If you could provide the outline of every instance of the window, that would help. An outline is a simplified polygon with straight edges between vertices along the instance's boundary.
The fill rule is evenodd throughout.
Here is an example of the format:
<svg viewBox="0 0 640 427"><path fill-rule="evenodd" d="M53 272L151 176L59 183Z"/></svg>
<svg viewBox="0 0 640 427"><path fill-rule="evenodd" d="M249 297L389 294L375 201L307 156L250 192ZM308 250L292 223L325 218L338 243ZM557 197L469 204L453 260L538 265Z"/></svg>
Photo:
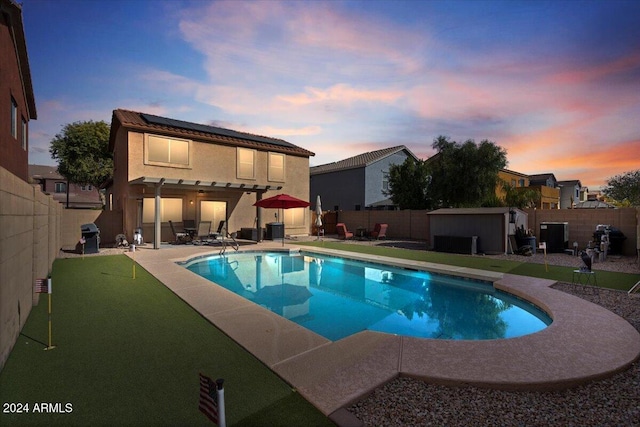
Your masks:
<svg viewBox="0 0 640 427"><path fill-rule="evenodd" d="M226 221L226 210L227 206L226 202L222 201L204 201L204 200L200 202L200 221L211 221L211 231L213 232L217 231L220 221Z"/></svg>
<svg viewBox="0 0 640 427"><path fill-rule="evenodd" d="M56 182L55 185L55 193L66 193L66 183L64 182Z"/></svg>
<svg viewBox="0 0 640 427"><path fill-rule="evenodd" d="M525 185L525 181L524 179L520 179L519 181L519 185L520 187L524 187Z"/></svg>
<svg viewBox="0 0 640 427"><path fill-rule="evenodd" d="M85 185L81 186L81 191L92 191L93 188L92 185Z"/></svg>
<svg viewBox="0 0 640 427"><path fill-rule="evenodd" d="M283 215L285 226L305 226L305 217L307 216L308 210L307 208L293 208L291 209L284 209Z"/></svg>
<svg viewBox="0 0 640 427"><path fill-rule="evenodd" d="M11 97L11 134L13 137L17 139L18 119L17 103L13 97Z"/></svg>
<svg viewBox="0 0 640 427"><path fill-rule="evenodd" d="M237 178L251 179L255 179L255 162L256 150L249 149L237 147Z"/></svg>
<svg viewBox="0 0 640 427"><path fill-rule="evenodd" d="M513 179L511 181L511 187L514 188L516 187L516 181L517 180Z"/></svg>
<svg viewBox="0 0 640 427"><path fill-rule="evenodd" d="M388 172L383 172L382 185L382 190L384 191L388 191L389 189L389 177Z"/></svg>
<svg viewBox="0 0 640 427"><path fill-rule="evenodd" d="M27 148L27 123L25 119L23 117L22 119L22 134L21 139L22 143L22 147L25 151Z"/></svg>
<svg viewBox="0 0 640 427"><path fill-rule="evenodd" d="M145 164L164 166L181 167L185 168L190 167L190 140L178 139L146 134L145 137Z"/></svg>
<svg viewBox="0 0 640 427"><path fill-rule="evenodd" d="M180 198L161 198L160 203L160 218L161 222L166 222L170 221L177 222L181 222L183 217L183 200ZM143 223L155 223L155 198L143 198Z"/></svg>
<svg viewBox="0 0 640 427"><path fill-rule="evenodd" d="M284 172L285 164L285 155L278 153L269 153L268 162L268 181L274 181L285 182L285 170Z"/></svg>

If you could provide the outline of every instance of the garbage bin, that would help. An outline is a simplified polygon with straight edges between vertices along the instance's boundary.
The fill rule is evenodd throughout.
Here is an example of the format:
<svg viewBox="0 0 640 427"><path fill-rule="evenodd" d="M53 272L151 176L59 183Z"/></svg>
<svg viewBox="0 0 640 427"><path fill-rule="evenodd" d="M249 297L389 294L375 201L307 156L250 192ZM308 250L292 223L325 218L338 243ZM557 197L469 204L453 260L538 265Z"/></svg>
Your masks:
<svg viewBox="0 0 640 427"><path fill-rule="evenodd" d="M280 222L274 222L272 223L266 223L266 239L269 240L284 239L284 224Z"/></svg>
<svg viewBox="0 0 640 427"><path fill-rule="evenodd" d="M536 237L534 236L526 236L528 237L523 237L517 242L518 244L518 249L519 249L525 246L530 246L534 254L536 251Z"/></svg>
<svg viewBox="0 0 640 427"><path fill-rule="evenodd" d="M100 232L97 226L93 223L90 223L81 225L81 229L82 237L84 241L84 253L98 253L99 251Z"/></svg>

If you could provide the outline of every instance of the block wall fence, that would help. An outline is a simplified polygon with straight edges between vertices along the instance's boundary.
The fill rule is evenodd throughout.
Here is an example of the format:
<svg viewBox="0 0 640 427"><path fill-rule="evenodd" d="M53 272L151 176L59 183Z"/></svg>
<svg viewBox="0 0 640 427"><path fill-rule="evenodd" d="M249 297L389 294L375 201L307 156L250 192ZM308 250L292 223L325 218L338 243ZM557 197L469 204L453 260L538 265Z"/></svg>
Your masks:
<svg viewBox="0 0 640 427"><path fill-rule="evenodd" d="M592 240L597 225L606 224L619 229L627 237L622 246L623 254L629 256L637 255L640 248L640 208L623 208L619 209L523 209L528 215L528 225L539 242L540 222L568 222L570 247L574 241L578 241L580 249L586 247L587 243ZM376 223L388 223L387 238L396 239L408 239L424 241L429 245L429 218L427 210L365 211L337 211L337 222L344 222L350 231L363 227L371 231ZM311 223L316 219L311 212L312 218Z"/></svg>

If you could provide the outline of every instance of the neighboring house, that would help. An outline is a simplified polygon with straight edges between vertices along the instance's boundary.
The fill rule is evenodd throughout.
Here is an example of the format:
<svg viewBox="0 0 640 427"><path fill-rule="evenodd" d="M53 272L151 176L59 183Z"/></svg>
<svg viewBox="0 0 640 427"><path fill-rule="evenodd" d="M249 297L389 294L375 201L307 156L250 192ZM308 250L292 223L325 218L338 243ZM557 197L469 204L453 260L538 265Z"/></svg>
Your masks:
<svg viewBox="0 0 640 427"><path fill-rule="evenodd" d="M537 191L540 195L540 199L536 204L536 208L541 209L560 209L560 190L558 187L558 182L553 173L546 173L544 174L539 174L529 175L529 187Z"/></svg>
<svg viewBox="0 0 640 427"><path fill-rule="evenodd" d="M37 116L22 18L22 9L19 4L11 0L0 0L0 166L27 182L29 177L28 172L28 124L30 120L35 120Z"/></svg>
<svg viewBox="0 0 640 427"><path fill-rule="evenodd" d="M349 210L378 209L391 209L395 208L394 204L384 192L388 190L388 177L389 167L394 164L399 165L410 157L417 161L419 160L406 146L402 145L357 155L340 161L311 167L310 172L310 199L314 201L317 195L321 196L322 205L325 210Z"/></svg>
<svg viewBox="0 0 640 427"><path fill-rule="evenodd" d="M61 203L66 207L71 208L101 209L104 205L98 189L90 185L81 185L70 183L68 195L68 207L67 204L67 181L63 176L59 174L56 167L41 165L29 165L29 175L33 183L38 184L43 192L51 195L57 201Z"/></svg>
<svg viewBox="0 0 640 427"><path fill-rule="evenodd" d="M142 228L144 240L158 248L161 241L172 241L174 237L168 221L172 221L176 227L182 227L183 220L212 221L212 229L216 229L220 221L227 221L227 232L262 231L254 234L258 240L262 239L263 222L274 222L274 218L284 222L286 235L308 234L310 229L308 208L282 210L255 208L254 204L259 200L282 193L308 201L309 193L309 159L314 153L283 140L136 112L119 109L113 111L109 147L114 157L114 173L112 181L106 185L107 209L122 212L124 233L131 239L136 228Z"/></svg>
<svg viewBox="0 0 640 427"><path fill-rule="evenodd" d="M570 209L575 208L576 204L586 200L586 198L582 200L582 196L587 194L583 190L580 180L569 180L565 181L557 181L560 191L560 208L566 209Z"/></svg>
<svg viewBox="0 0 640 427"><path fill-rule="evenodd" d="M499 181L496 190L496 195L500 198L504 200L505 196L505 192L500 181L502 181L514 188L520 188L529 186L529 179L528 175L518 172L512 171L507 169L503 169L498 172Z"/></svg>

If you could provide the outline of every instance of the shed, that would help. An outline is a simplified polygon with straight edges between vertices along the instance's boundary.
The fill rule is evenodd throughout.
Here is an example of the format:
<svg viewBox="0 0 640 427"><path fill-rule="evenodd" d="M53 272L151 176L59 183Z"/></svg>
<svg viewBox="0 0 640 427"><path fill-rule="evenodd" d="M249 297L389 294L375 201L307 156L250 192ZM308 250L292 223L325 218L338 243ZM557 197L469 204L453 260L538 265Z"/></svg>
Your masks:
<svg viewBox="0 0 640 427"><path fill-rule="evenodd" d="M429 212L431 249L437 251L463 253L476 253L497 254L510 253L518 248L512 248L508 237L515 235L516 228L523 227L528 230L528 214L520 209L505 207L496 207L494 208L444 208Z"/></svg>

